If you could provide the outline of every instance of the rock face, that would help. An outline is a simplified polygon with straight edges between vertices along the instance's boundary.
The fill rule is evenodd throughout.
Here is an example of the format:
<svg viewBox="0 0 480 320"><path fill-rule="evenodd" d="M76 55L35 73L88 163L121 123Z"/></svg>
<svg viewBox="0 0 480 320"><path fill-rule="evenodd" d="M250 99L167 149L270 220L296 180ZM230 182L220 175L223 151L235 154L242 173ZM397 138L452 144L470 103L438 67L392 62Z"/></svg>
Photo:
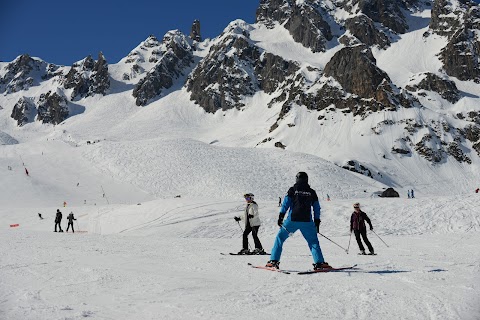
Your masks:
<svg viewBox="0 0 480 320"><path fill-rule="evenodd" d="M98 60L94 61L90 55L81 61L73 64L70 70L65 77L63 81L63 85L65 89L73 89L70 98L72 101L78 97L80 98L100 94L105 95L110 85L110 80L108 72L108 64L101 51L98 56Z"/></svg>
<svg viewBox="0 0 480 320"><path fill-rule="evenodd" d="M190 43L185 35L179 31L175 30L168 33L164 36L162 43L162 47L160 51L161 56L153 68L149 71L145 77L138 82L133 91L133 95L136 99L136 106L144 106L150 101L161 94L163 90L172 87L175 80L184 75L186 70L193 62L193 57L192 48Z"/></svg>
<svg viewBox="0 0 480 320"><path fill-rule="evenodd" d="M218 110L225 110L233 108L240 108L244 105L240 102L243 97L251 95L260 90L270 93L274 91L298 70L298 66L294 62L287 61L278 56L265 52L259 48L250 40L248 28L241 22L234 22L226 29L218 43L212 46L207 56L199 63L190 76L186 84L187 90L191 92L191 98L208 112L214 113Z"/></svg>
<svg viewBox="0 0 480 320"><path fill-rule="evenodd" d="M369 47L361 45L353 47L347 47L337 52L327 64L324 70L324 75L333 77L340 83L345 90L364 98L368 98L373 97L376 93L380 84L385 80L391 82L387 74L376 66L376 61Z"/></svg>
<svg viewBox="0 0 480 320"><path fill-rule="evenodd" d="M340 42L346 45L355 45L361 43L370 46L376 45L383 49L384 49L390 45L390 41L386 34L382 30L377 29L372 19L365 15L359 15L345 21L345 26L355 38L358 41L354 41L354 40L347 36L341 38Z"/></svg>
<svg viewBox="0 0 480 320"><path fill-rule="evenodd" d="M449 75L464 81L473 80L480 84L480 68L479 64L480 50L480 38L479 34L480 24L480 7L474 2L467 0L435 0L432 11L432 16L430 24L430 29L435 33L448 37L448 43L446 47L442 49L440 57L444 65L445 72Z"/></svg>
<svg viewBox="0 0 480 320"><path fill-rule="evenodd" d="M35 116L37 112L36 106L34 102L31 98L25 97L21 97L16 104L15 104L10 117L17 121L17 126L22 126L28 123L33 121Z"/></svg>
<svg viewBox="0 0 480 320"><path fill-rule="evenodd" d="M401 9L406 9L406 5L405 2L398 0L353 0L351 3L351 11L354 11L354 8L357 8L358 12L362 12L372 20L381 24L395 32L401 34L405 33L408 29L405 16L403 14ZM414 1L410 2L414 4Z"/></svg>
<svg viewBox="0 0 480 320"><path fill-rule="evenodd" d="M69 116L68 102L66 98L57 92L52 92L50 91L45 94L41 95L38 102L38 114L37 119L43 123L58 124L65 120Z"/></svg>
<svg viewBox="0 0 480 320"><path fill-rule="evenodd" d="M445 99L452 103L456 103L460 98L460 93L453 81L445 79L443 79L436 75L431 73L426 73L424 79L417 85L411 86L407 86L406 89L413 91L417 91L420 89L437 92Z"/></svg>
<svg viewBox="0 0 480 320"><path fill-rule="evenodd" d="M194 20L194 21L191 28L190 37L192 40L200 42L202 39L200 29L200 21L198 20Z"/></svg>
<svg viewBox="0 0 480 320"><path fill-rule="evenodd" d="M18 57L13 61L5 66L6 71L3 77L0 77L0 92L4 92L8 94L28 89L33 86L39 84L39 79L47 74L48 74L47 67L52 72L58 67L48 64L41 60L31 58L27 53Z"/></svg>
<svg viewBox="0 0 480 320"><path fill-rule="evenodd" d="M323 52L326 48L326 42L332 40L333 36L329 25L324 18L326 14L325 10L321 7L319 1L304 1L282 0L261 0L257 13L257 22L263 23L268 27L272 28L277 23L287 29L295 41L310 49L314 52Z"/></svg>

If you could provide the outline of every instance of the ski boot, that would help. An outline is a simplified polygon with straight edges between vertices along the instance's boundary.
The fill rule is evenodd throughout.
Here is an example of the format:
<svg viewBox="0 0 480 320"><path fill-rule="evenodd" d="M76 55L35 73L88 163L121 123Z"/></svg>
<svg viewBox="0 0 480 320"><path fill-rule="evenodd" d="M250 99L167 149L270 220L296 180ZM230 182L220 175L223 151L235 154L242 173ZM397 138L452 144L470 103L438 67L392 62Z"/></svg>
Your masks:
<svg viewBox="0 0 480 320"><path fill-rule="evenodd" d="M333 268L326 262L321 262L323 263L315 263L313 264L314 270L329 269Z"/></svg>
<svg viewBox="0 0 480 320"><path fill-rule="evenodd" d="M374 251L372 251L374 250L370 251L369 255L375 255Z"/></svg>
<svg viewBox="0 0 480 320"><path fill-rule="evenodd" d="M365 250L363 250L358 254L361 255L366 255Z"/></svg>
<svg viewBox="0 0 480 320"><path fill-rule="evenodd" d="M240 255L247 255L251 254L249 250L250 249L242 249L237 253Z"/></svg>
<svg viewBox="0 0 480 320"><path fill-rule="evenodd" d="M265 266L266 267L270 268L274 268L279 269L279 264L280 262L276 260L269 260Z"/></svg>
<svg viewBox="0 0 480 320"><path fill-rule="evenodd" d="M259 248L255 248L252 252L251 254L256 255L265 255L265 253L264 249Z"/></svg>

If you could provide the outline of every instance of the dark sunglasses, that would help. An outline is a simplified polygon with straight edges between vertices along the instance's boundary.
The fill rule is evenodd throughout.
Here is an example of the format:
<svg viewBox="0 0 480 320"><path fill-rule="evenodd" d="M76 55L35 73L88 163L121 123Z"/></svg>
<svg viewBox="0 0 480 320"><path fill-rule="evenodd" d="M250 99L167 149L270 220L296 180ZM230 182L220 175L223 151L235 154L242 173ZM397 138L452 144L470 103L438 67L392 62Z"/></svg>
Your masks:
<svg viewBox="0 0 480 320"><path fill-rule="evenodd" d="M355 206L354 209L360 208L361 207Z"/></svg>

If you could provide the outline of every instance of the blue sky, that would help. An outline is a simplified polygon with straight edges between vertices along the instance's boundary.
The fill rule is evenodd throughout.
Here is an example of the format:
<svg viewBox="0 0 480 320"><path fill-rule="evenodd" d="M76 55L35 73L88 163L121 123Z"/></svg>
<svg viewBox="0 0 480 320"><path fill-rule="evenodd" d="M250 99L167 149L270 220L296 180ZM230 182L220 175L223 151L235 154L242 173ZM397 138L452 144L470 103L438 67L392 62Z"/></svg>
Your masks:
<svg viewBox="0 0 480 320"><path fill-rule="evenodd" d="M225 0L181 0L171 1L159 0L155 1L139 0L125 1L83 0L72 5L73 1L65 0L1 0L0 15L0 61L11 61L20 54L27 53L52 63L66 65L70 65L90 54L96 58L99 51L103 52L107 60L111 63L117 62L151 34L161 39L167 30L178 29L188 35L194 18L201 21L201 32L203 37L216 37L230 21L240 18L250 23L254 22L259 0L243 0L239 1Z"/></svg>
<svg viewBox="0 0 480 320"><path fill-rule="evenodd" d="M225 0L185 0L167 1L163 0L151 1L144 0L120 1L84 0L80 1L58 0L1 0L0 13L0 61L10 61L19 55L26 53L52 63L64 65L70 65L90 54L96 59L98 52L102 51L109 63L116 63L152 33L161 39L168 30L178 29L189 35L193 19L199 19L201 23L201 33L204 38L218 36L230 21L240 18L252 24L255 20L255 13L260 0L243 0L239 1Z"/></svg>

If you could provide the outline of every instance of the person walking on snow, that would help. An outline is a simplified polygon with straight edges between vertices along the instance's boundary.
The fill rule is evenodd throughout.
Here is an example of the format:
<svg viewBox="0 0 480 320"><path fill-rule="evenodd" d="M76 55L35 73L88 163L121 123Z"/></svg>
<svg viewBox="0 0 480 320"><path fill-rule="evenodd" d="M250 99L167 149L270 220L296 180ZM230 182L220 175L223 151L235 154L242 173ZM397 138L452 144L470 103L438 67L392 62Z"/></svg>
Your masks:
<svg viewBox="0 0 480 320"><path fill-rule="evenodd" d="M66 231L68 232L70 225L72 228L72 232L74 233L73 219L74 220L78 220L74 218L73 212L71 212L67 217L68 223Z"/></svg>
<svg viewBox="0 0 480 320"><path fill-rule="evenodd" d="M281 197L279 197L279 200L278 207L281 207Z"/></svg>
<svg viewBox="0 0 480 320"><path fill-rule="evenodd" d="M279 268L280 259L282 252L283 244L288 237L296 231L300 230L308 245L312 253L314 263L313 265L315 270L328 268L332 268L328 264L324 259L317 235L320 224L320 205L317 194L308 184L308 175L304 172L299 172L296 176L296 183L288 191L284 198L282 206L280 210L278 222L280 229L276 237L271 253L270 259L265 266L270 267ZM288 210L287 219L283 220ZM313 222L311 209L313 206Z"/></svg>
<svg viewBox="0 0 480 320"><path fill-rule="evenodd" d="M248 193L244 195L244 197L247 203L243 215L235 216L234 219L238 222L244 219L245 223L245 226L243 234L243 248L237 254L266 254L258 237L258 231L261 225L261 221L259 217L258 204L254 200L254 196L252 193ZM248 236L251 231L254 240L255 246L255 250L251 252L249 251L248 242Z"/></svg>
<svg viewBox="0 0 480 320"><path fill-rule="evenodd" d="M55 231L53 232L57 232L57 224L59 228L59 232L63 232L62 228L61 227L62 214L59 209L57 209L55 221Z"/></svg>
<svg viewBox="0 0 480 320"><path fill-rule="evenodd" d="M374 255L374 250L372 246L367 237L366 222L370 225L370 230L374 230L370 220L365 212L361 211L359 202L353 205L354 211L351 216L350 227L350 233L354 232L357 243L361 252L360 254L365 255L365 249L362 243L360 236L362 236L363 240L367 246L369 250L371 255Z"/></svg>

